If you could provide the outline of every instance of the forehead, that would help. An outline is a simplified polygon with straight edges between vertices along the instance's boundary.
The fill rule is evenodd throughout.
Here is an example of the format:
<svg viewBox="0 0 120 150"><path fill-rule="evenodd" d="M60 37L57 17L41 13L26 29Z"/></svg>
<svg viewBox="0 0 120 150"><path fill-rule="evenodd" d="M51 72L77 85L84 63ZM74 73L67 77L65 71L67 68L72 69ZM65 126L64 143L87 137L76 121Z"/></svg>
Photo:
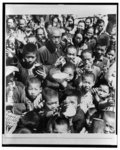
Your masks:
<svg viewBox="0 0 120 150"><path fill-rule="evenodd" d="M71 67L66 67L65 69L64 67L64 72L68 73L72 73L73 74L74 73L74 69Z"/></svg>
<svg viewBox="0 0 120 150"><path fill-rule="evenodd" d="M77 53L77 50L74 48L68 48L67 52L70 53Z"/></svg>
<svg viewBox="0 0 120 150"><path fill-rule="evenodd" d="M55 30L52 31L52 36L61 36L61 34L60 30L55 29Z"/></svg>
<svg viewBox="0 0 120 150"><path fill-rule="evenodd" d="M43 30L42 29L38 29L37 32L37 34L43 34Z"/></svg>
<svg viewBox="0 0 120 150"><path fill-rule="evenodd" d="M84 54L83 52L83 57L86 58L92 58L92 54L89 52L85 52Z"/></svg>
<svg viewBox="0 0 120 150"><path fill-rule="evenodd" d="M92 81L93 83L93 77L91 76L84 76L83 80L91 82Z"/></svg>
<svg viewBox="0 0 120 150"><path fill-rule="evenodd" d="M11 19L8 19L8 23L13 23L13 19L9 18Z"/></svg>
<svg viewBox="0 0 120 150"><path fill-rule="evenodd" d="M24 19L20 19L22 20L19 20L20 25L21 24L25 24L25 20Z"/></svg>
<svg viewBox="0 0 120 150"><path fill-rule="evenodd" d="M106 85L100 85L100 87L106 91L110 90L108 89L110 88Z"/></svg>
<svg viewBox="0 0 120 150"><path fill-rule="evenodd" d="M110 117L106 115L104 117L105 122L110 125L114 127L115 127L115 118Z"/></svg>
<svg viewBox="0 0 120 150"><path fill-rule="evenodd" d="M109 54L113 54L114 56L115 52L114 50L111 50L107 53Z"/></svg>
<svg viewBox="0 0 120 150"><path fill-rule="evenodd" d="M58 101L58 96L50 96L52 97L47 97L47 99L46 99L48 103L58 102L59 100Z"/></svg>
<svg viewBox="0 0 120 150"><path fill-rule="evenodd" d="M29 56L34 56L35 58L36 54L35 52L30 52L24 55L28 57Z"/></svg>
<svg viewBox="0 0 120 150"><path fill-rule="evenodd" d="M77 101L78 97L74 95L70 96L66 96L68 97L63 101L66 102L73 100L71 101Z"/></svg>
<svg viewBox="0 0 120 150"><path fill-rule="evenodd" d="M87 30L87 32L92 33L94 32L93 28L91 28Z"/></svg>
<svg viewBox="0 0 120 150"><path fill-rule="evenodd" d="M78 33L77 35L76 33L76 37L82 38L82 34Z"/></svg>
<svg viewBox="0 0 120 150"><path fill-rule="evenodd" d="M102 50L106 50L106 46L102 46L98 45L97 48L97 49Z"/></svg>
<svg viewBox="0 0 120 150"><path fill-rule="evenodd" d="M30 81L29 86L38 88L39 86L40 88L41 84L40 82L31 82Z"/></svg>

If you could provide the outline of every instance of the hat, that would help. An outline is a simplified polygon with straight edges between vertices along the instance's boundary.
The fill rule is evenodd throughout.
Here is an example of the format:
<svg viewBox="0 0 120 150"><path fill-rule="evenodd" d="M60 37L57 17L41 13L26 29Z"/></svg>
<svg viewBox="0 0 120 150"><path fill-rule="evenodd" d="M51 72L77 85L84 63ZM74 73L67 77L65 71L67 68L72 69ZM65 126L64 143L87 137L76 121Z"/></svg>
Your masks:
<svg viewBox="0 0 120 150"><path fill-rule="evenodd" d="M17 73L19 70L17 67L13 66L6 66L5 71L5 76L7 76L16 71Z"/></svg>

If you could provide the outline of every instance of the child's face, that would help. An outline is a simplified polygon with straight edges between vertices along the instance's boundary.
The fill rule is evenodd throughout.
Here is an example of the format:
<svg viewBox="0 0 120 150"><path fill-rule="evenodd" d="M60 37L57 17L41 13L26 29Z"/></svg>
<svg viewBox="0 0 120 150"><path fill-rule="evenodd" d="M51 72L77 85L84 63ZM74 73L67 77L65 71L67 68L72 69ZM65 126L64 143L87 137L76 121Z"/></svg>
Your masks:
<svg viewBox="0 0 120 150"><path fill-rule="evenodd" d="M74 77L74 70L71 68L65 68L63 72L67 74L68 74L67 82L68 80L68 82L72 80Z"/></svg>
<svg viewBox="0 0 120 150"><path fill-rule="evenodd" d="M53 131L53 133L68 133L69 132L68 127L68 125L67 124L57 125L56 123L55 128Z"/></svg>
<svg viewBox="0 0 120 150"><path fill-rule="evenodd" d="M68 107L70 106L68 105L70 105L74 106L75 109L77 109L78 101L78 97L76 96L67 96L67 97L64 101L64 105Z"/></svg>
<svg viewBox="0 0 120 150"><path fill-rule="evenodd" d="M46 103L46 107L48 111L52 111L57 110L58 106L59 106L59 102L58 97L53 96L53 98L52 96L49 100L48 98L45 103Z"/></svg>
<svg viewBox="0 0 120 150"><path fill-rule="evenodd" d="M83 89L87 92L91 90L91 89L94 84L93 78L88 76L86 78L85 76L82 82L82 85Z"/></svg>
<svg viewBox="0 0 120 150"><path fill-rule="evenodd" d="M89 39L93 36L94 32L95 31L91 28L89 29L88 29L85 36Z"/></svg>
<svg viewBox="0 0 120 150"><path fill-rule="evenodd" d="M115 119L111 117L109 117L106 115L104 116L105 126L104 133L108 134L111 133L115 133Z"/></svg>
<svg viewBox="0 0 120 150"><path fill-rule="evenodd" d="M85 67L91 67L93 64L94 58L92 58L92 54L88 52L87 52L83 54L82 59L84 66Z"/></svg>
<svg viewBox="0 0 120 150"><path fill-rule="evenodd" d="M67 50L67 54L66 57L68 61L73 62L73 61L75 58L77 54L77 52L75 48L70 48Z"/></svg>
<svg viewBox="0 0 120 150"><path fill-rule="evenodd" d="M98 30L101 31L102 31L104 27L104 23L103 22L98 25Z"/></svg>
<svg viewBox="0 0 120 150"><path fill-rule="evenodd" d="M85 28L85 24L82 22L80 22L77 27L79 29L80 29L84 30Z"/></svg>
<svg viewBox="0 0 120 150"><path fill-rule="evenodd" d="M26 54L24 58L26 63L28 64L26 65L33 65L36 60L36 53L29 53L27 54Z"/></svg>
<svg viewBox="0 0 120 150"><path fill-rule="evenodd" d="M102 98L106 98L109 94L109 87L104 85L100 85L100 87L98 91L99 96Z"/></svg>
<svg viewBox="0 0 120 150"><path fill-rule="evenodd" d="M42 90L40 84L38 83L30 83L28 89L28 94L33 101L39 94L40 94Z"/></svg>
<svg viewBox="0 0 120 150"><path fill-rule="evenodd" d="M79 43L77 44L81 43L81 42L83 39L82 33L81 35L80 33L76 35L75 39L76 43Z"/></svg>
<svg viewBox="0 0 120 150"><path fill-rule="evenodd" d="M106 51L106 46L97 46L96 51L98 56L100 57L105 55Z"/></svg>
<svg viewBox="0 0 120 150"><path fill-rule="evenodd" d="M39 41L43 41L42 40L44 36L44 33L42 29L38 29L40 30L37 30L37 37Z"/></svg>
<svg viewBox="0 0 120 150"><path fill-rule="evenodd" d="M114 61L115 56L115 52L116 51L112 50L107 53L107 57L110 61L110 63L113 59Z"/></svg>

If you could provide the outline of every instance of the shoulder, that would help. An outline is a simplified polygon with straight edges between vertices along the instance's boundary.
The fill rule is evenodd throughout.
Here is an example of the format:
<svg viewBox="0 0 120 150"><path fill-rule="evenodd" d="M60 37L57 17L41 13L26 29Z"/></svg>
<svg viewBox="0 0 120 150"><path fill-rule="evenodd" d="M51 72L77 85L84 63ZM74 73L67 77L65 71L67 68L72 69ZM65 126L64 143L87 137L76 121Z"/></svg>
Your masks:
<svg viewBox="0 0 120 150"><path fill-rule="evenodd" d="M37 52L42 53L49 51L48 50L46 46L43 46L37 50L39 51Z"/></svg>

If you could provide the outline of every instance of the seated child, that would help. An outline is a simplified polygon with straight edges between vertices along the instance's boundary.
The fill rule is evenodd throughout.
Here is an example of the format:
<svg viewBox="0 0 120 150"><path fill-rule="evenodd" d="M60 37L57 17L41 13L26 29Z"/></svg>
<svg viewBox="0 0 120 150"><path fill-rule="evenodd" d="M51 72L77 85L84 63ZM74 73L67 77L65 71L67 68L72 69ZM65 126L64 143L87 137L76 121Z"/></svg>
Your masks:
<svg viewBox="0 0 120 150"><path fill-rule="evenodd" d="M35 77L30 77L27 81L26 87L25 91L26 89L26 102L27 108L30 112L31 111L35 109L39 109L38 110L42 108L43 107L42 92L42 88L41 84L42 84L39 78Z"/></svg>
<svg viewBox="0 0 120 150"><path fill-rule="evenodd" d="M69 120L62 115L63 116L55 116L52 118L51 119L48 125L48 126L49 130L48 128L50 134L51 133L70 133L70 131Z"/></svg>
<svg viewBox="0 0 120 150"><path fill-rule="evenodd" d="M81 92L80 99L80 104L79 104L81 109L84 111L85 114L87 112L89 108L94 107L93 101L93 97L91 91L91 90L95 83L95 77L93 73L86 73L82 75L82 83L81 81L79 85L80 89L80 94Z"/></svg>
<svg viewBox="0 0 120 150"><path fill-rule="evenodd" d="M110 110L114 111L115 103L114 98L111 96L109 86L107 84L103 83L102 82L97 90L96 89L92 89L95 91L92 91L92 92L94 96L94 101L96 104L96 108L101 111L106 110Z"/></svg>
<svg viewBox="0 0 120 150"><path fill-rule="evenodd" d="M19 115L20 115L26 111L25 100L25 88L23 84L22 83L15 80L15 73L19 71L17 67L11 66L7 66L6 69L6 73L5 71L6 75L6 104L5 102L6 106L6 110L8 110L12 111L12 113Z"/></svg>
<svg viewBox="0 0 120 150"><path fill-rule="evenodd" d="M82 129L85 123L85 117L84 112L80 109L82 108L78 107L79 101L79 93L75 90L68 90L70 91L66 91L65 95L63 97L61 107L63 108L61 108L62 110L61 111L63 115L69 119L69 123L71 130L72 133L80 133L80 132Z"/></svg>
<svg viewBox="0 0 120 150"><path fill-rule="evenodd" d="M107 134L115 133L115 112L111 111L105 111L103 114L103 119L105 122L105 126L104 133Z"/></svg>

